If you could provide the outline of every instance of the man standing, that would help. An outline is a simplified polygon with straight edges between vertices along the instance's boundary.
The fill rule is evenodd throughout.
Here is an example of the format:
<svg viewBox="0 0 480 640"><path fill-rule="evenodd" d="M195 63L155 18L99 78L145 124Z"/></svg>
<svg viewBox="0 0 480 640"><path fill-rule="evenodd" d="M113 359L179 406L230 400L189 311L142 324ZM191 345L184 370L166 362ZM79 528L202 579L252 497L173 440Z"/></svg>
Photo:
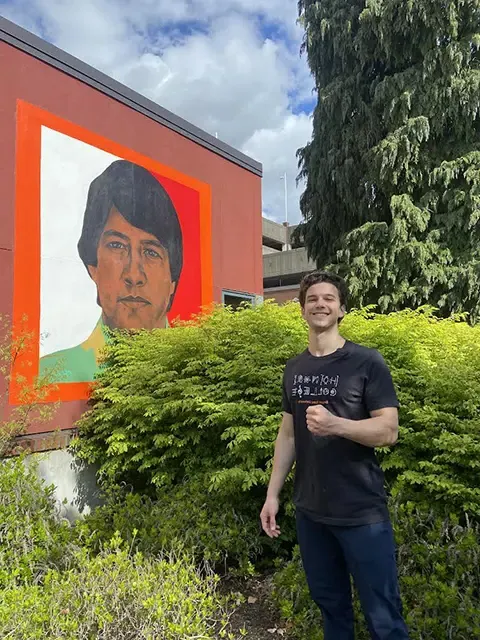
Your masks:
<svg viewBox="0 0 480 640"><path fill-rule="evenodd" d="M374 448L394 445L398 435L398 403L390 373L381 355L376 351L345 340L339 333L339 324L346 313L347 291L345 283L338 275L315 271L303 278L300 288L299 299L303 316L309 327L309 348L286 364L283 385L283 418L276 442L273 469L261 518L263 529L272 538L281 534L276 521L279 505L279 493L296 459L294 494L298 538L303 564L312 598L322 611L325 640L354 640L354 622L350 577L353 577L372 640L408 640L408 632L403 618L398 583L393 534L388 512L383 474L375 456Z"/></svg>

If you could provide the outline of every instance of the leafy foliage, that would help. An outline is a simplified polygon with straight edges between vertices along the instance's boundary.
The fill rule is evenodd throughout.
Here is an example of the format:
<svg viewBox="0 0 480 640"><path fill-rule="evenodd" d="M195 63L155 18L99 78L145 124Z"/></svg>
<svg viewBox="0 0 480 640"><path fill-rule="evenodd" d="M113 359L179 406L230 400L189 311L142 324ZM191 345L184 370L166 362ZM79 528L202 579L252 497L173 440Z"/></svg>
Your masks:
<svg viewBox="0 0 480 640"><path fill-rule="evenodd" d="M398 547L398 567L405 617L412 640L447 640L451 638L477 639L480 633L480 612L478 608L478 598L480 591L480 578L479 561L480 547L479 528L467 522L462 526L455 517L441 517L434 515L432 511L424 511L410 503L396 501L391 504L391 511ZM322 640L321 621L320 613L310 598L297 547L291 561L283 564L274 577L274 599L293 630L296 638L311 640ZM354 597L357 640L368 640L369 636L361 612L358 597Z"/></svg>
<svg viewBox="0 0 480 640"><path fill-rule="evenodd" d="M50 568L67 568L71 562L73 549L69 524L58 517L53 495L54 486L46 487L38 477L33 463L26 466L24 456L0 461L0 590L8 584L39 583Z"/></svg>
<svg viewBox="0 0 480 640"><path fill-rule="evenodd" d="M215 590L217 579L213 574L201 575L188 558L181 556L159 558L155 560L144 559L139 553L132 556L117 535L106 550L92 558L85 550L76 558L76 569L67 572L49 571L45 577L43 585L10 586L0 592L0 635L18 640L42 640L46 638L64 638L68 640L106 640L157 639L168 640L227 637L228 617L224 603Z"/></svg>
<svg viewBox="0 0 480 640"><path fill-rule="evenodd" d="M118 334L114 337L98 387L93 397L93 408L79 423L81 437L77 444L77 452L86 459L100 463L102 475L124 480L126 475L137 485L139 474L158 487L168 486L185 478L205 476L205 485L224 494L246 491L265 482L268 476L265 466L271 455L271 446L276 434L281 408L280 390L284 362L304 345L305 331L298 317L297 307L289 305L283 309L271 304L244 310L240 313L219 309L212 314L167 331L141 332L133 336Z"/></svg>
<svg viewBox="0 0 480 640"><path fill-rule="evenodd" d="M206 541L210 538L210 554L224 556L246 567L247 557L253 560L258 546L276 549L278 544L261 537L258 517L269 476L273 446L281 414L281 382L284 362L304 346L305 330L294 304L281 309L273 304L234 312L224 308L168 331L142 332L133 336L118 334L114 337L92 403L92 410L80 421L80 436L75 445L76 455L100 465L100 475L104 484L126 483L160 501L176 484L185 485L178 490L191 505L188 493L201 504L209 504L212 519L221 525L221 532L204 534L200 545L206 553ZM251 522L253 538L241 553L235 541L246 538L242 523ZM236 533L229 539L223 534L227 521ZM285 539L288 545L293 540L294 530L287 527ZM173 512L169 506L164 512L166 524ZM198 539L198 530L186 535Z"/></svg>
<svg viewBox="0 0 480 640"><path fill-rule="evenodd" d="M212 314L168 331L117 336L109 350L108 359L96 390L91 411L82 420L76 448L81 456L100 465L102 475L112 481L127 481L139 488L150 485L167 489L177 483L193 480L220 500L234 501L243 517L257 520L269 475L269 468L281 410L281 378L285 361L306 347L306 330L296 302L280 307L271 303L234 313L220 308ZM399 445L380 455L392 493L400 491L409 498L480 516L480 420L477 409L480 404L480 331L459 318L438 320L429 309L380 315L367 310L350 313L340 327L345 337L380 350L391 369L401 404L401 429Z"/></svg>
<svg viewBox="0 0 480 640"><path fill-rule="evenodd" d="M146 495L118 488L109 491L104 504L96 509L76 526L78 539L94 551L98 551L118 532L130 547L150 557L163 553L182 550L193 556L200 563L206 561L220 572L228 566L229 572L236 570L245 575L253 572L253 561L258 560L262 550L257 518L244 515L245 509L238 509L232 501L220 501L203 487L190 480L167 490L159 490L154 499Z"/></svg>
<svg viewBox="0 0 480 640"><path fill-rule="evenodd" d="M0 466L2 534L1 558L0 631L22 639L48 636L72 638L189 637L183 629L210 637L221 628L227 633L225 614L210 582L201 582L189 559L174 583L181 560L167 555L175 548L218 565L233 562L244 573L252 570L252 563L267 559L270 553L292 549L294 527L291 507L280 515L283 542L272 542L258 535L258 514L264 495L281 407L281 379L285 361L305 348L307 333L296 302L282 306L267 304L234 313L224 308L166 331L114 335L88 413L84 416L75 448L84 459L99 463L105 486L130 483L132 490L115 493L73 533L54 517L50 491L29 499L27 470L14 460ZM480 327L469 325L463 318L439 319L427 308L381 315L367 309L350 313L340 327L346 338L380 349L391 369L401 403L401 431L399 445L380 454L391 493L403 595L412 638L420 640L479 637L480 622L476 604L479 595L478 544L480 437L478 407L480 403ZM297 559L284 565L276 579L276 596L285 617L293 624L300 637L318 638L318 614L311 604ZM367 637L358 617L359 640ZM10 556L6 540L14 541ZM2 470L15 473L2 479Z"/></svg>
<svg viewBox="0 0 480 640"><path fill-rule="evenodd" d="M445 2L390 0L299 0L299 11L305 30L304 46L318 93L312 141L299 151L300 177L306 179L306 188L300 203L304 221L301 229L309 254L323 266L328 265L347 277L356 307L378 302L381 312L428 303L441 309L444 315L465 310L476 320L480 313L480 137L480 5L478 0L449 0Z"/></svg>
<svg viewBox="0 0 480 640"><path fill-rule="evenodd" d="M224 638L231 640L235 637L228 627L230 602L216 592L218 579L203 561L201 571L195 567L192 557L170 542L169 553L150 553L148 558L131 551L135 545L135 531L130 530L132 537L128 546L116 532L101 545L84 544L85 526L79 524L79 531L58 517L52 488L38 480L34 464L22 456L1 462L0 470L0 637L30 640L48 638L63 638L67 640L114 639L177 640L181 638ZM136 521L144 521L144 529L155 524L147 520L145 507ZM148 531L151 543L154 531Z"/></svg>
<svg viewBox="0 0 480 640"><path fill-rule="evenodd" d="M15 441L17 437L23 435L31 424L49 421L54 416L57 406L53 404L43 404L47 393L51 388L51 376L56 372L54 371L47 376L38 377L34 385L25 384L26 376L21 373L16 373L14 379L12 371L16 362L30 347L34 338L33 334L25 328L25 318L13 338L11 321L8 316L0 315L0 456L8 455L15 452ZM9 395L12 382L22 389L20 396L20 404L13 406L9 403ZM28 362L25 366L30 368L33 364Z"/></svg>
<svg viewBox="0 0 480 640"><path fill-rule="evenodd" d="M366 311L352 314L342 330L348 338L378 349L384 356L391 369L400 402L400 442L395 448L379 454L392 494L401 492L405 499L413 499L417 504L436 505L439 510L480 516L480 417L478 411L480 404L480 327L472 327L458 318L439 320L433 316L430 309L407 311L385 315L374 315Z"/></svg>

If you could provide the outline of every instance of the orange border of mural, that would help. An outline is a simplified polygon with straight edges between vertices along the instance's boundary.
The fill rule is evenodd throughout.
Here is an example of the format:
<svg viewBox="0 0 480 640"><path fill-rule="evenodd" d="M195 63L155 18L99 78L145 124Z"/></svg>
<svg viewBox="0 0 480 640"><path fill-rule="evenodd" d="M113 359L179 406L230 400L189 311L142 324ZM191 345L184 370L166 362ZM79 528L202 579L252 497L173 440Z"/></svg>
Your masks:
<svg viewBox="0 0 480 640"><path fill-rule="evenodd" d="M211 191L210 186L119 144L30 104L18 99L17 105L15 240L13 306L13 341L20 338L20 332L26 332L32 336L31 345L15 360L10 387L10 403L18 405L21 401L21 388L32 386L39 370L40 304L41 238L40 233L41 127L44 126L103 150L111 154L133 162L195 190L199 193L200 213L201 299L204 308L213 302L211 214ZM47 393L44 402L82 400L88 398L91 388L90 383L62 383L54 385Z"/></svg>

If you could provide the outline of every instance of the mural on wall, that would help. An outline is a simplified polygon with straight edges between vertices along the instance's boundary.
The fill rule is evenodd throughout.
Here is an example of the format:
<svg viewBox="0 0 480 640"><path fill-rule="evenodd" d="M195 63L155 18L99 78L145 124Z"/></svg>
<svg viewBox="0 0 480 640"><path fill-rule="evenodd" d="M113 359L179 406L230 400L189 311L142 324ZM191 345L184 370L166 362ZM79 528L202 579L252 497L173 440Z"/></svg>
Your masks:
<svg viewBox="0 0 480 640"><path fill-rule="evenodd" d="M209 186L20 100L17 109L16 217L14 291L14 328L24 319L33 335L35 351L24 355L15 365L18 373L29 359L30 383L39 375L53 384L47 400L69 400L86 398L97 371L109 329L166 329L174 318L186 319L212 302L210 206Z"/></svg>

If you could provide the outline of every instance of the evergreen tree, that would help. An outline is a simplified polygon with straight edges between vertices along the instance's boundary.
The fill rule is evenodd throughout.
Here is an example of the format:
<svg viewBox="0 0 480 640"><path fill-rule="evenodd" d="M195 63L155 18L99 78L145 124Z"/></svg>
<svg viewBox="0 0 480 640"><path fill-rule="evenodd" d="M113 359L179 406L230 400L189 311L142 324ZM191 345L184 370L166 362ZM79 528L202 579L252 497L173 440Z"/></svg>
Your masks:
<svg viewBox="0 0 480 640"><path fill-rule="evenodd" d="M307 181L300 203L304 221L300 228L310 256L347 277L355 305L375 303L384 311L427 303L440 308L444 314L464 310L470 312L475 320L480 313L480 0L299 0L300 16L305 28L304 46L318 93L318 103L314 112L312 141L299 151L300 176Z"/></svg>

